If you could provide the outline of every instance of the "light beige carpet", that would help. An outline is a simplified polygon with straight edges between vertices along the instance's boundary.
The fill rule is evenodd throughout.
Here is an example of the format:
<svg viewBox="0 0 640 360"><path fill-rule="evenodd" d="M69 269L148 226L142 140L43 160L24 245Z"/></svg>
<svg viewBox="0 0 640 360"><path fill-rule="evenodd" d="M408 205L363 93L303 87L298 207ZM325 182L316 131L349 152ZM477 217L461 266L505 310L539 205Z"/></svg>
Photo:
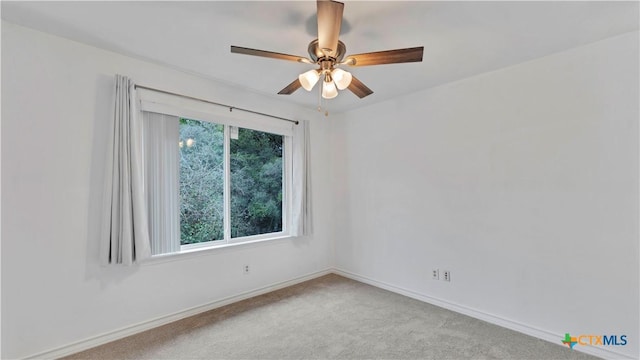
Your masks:
<svg viewBox="0 0 640 360"><path fill-rule="evenodd" d="M406 297L335 275L328 275L323 277L207 312L73 355L66 359L597 359L560 345L547 342Z"/></svg>

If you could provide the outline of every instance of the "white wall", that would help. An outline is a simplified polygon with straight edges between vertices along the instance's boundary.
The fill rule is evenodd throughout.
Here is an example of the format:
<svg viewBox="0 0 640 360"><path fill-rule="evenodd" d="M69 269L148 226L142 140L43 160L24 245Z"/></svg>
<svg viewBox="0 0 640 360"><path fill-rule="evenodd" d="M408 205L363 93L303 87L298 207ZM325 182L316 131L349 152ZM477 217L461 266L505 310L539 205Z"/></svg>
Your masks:
<svg viewBox="0 0 640 360"><path fill-rule="evenodd" d="M317 114L279 100L141 61L136 60L3 22L2 28L2 209L2 358L19 358L46 351L94 336L200 305L328 269L331 259L328 229L330 192L321 180L328 167L327 145L328 129L324 122L312 122L312 132L315 214L315 237L303 239L289 239L213 251L197 257L182 257L174 261L139 266L102 268L98 264L98 242L107 126L111 112L113 77L115 73L128 75L141 84L196 96L285 117L310 119ZM252 265L251 275L242 275L242 264Z"/></svg>
<svg viewBox="0 0 640 360"><path fill-rule="evenodd" d="M112 74L128 74L138 82L287 117L315 118L316 114L272 98L5 23L2 27L2 358L23 357L230 296L327 269L335 262L338 268L366 278L552 333L626 333L631 342L615 350L630 355L638 354L638 95L638 33L625 35L333 117L330 129L325 120L312 122L316 235L312 239L278 241L211 252L201 256L135 267L100 268L97 260L106 124L111 112ZM451 270L452 283L430 281L431 268ZM251 263L252 275L242 276L241 264Z"/></svg>
<svg viewBox="0 0 640 360"><path fill-rule="evenodd" d="M639 252L638 167L638 32L627 34L346 113L332 122L336 195L336 268L374 282L446 302L490 317L509 320L534 333L557 334L558 344L566 331L575 334L627 334L629 345L609 349L629 356L638 357ZM431 280L431 269L451 270L451 283Z"/></svg>

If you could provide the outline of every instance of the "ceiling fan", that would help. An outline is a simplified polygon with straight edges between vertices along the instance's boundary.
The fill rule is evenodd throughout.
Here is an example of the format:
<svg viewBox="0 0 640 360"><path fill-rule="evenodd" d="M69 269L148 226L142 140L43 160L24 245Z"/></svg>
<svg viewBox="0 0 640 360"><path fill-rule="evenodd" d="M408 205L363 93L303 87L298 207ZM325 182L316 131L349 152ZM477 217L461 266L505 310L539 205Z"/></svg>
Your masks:
<svg viewBox="0 0 640 360"><path fill-rule="evenodd" d="M343 14L344 4L333 0L317 0L317 14L318 38L312 41L308 46L308 51L310 58L274 52L236 46L231 46L231 53L250 55L305 63L320 66L302 74L278 93L284 95L291 94L301 87L310 92L317 82L322 78L322 97L326 99L335 98L338 94L338 89L343 90L347 88L360 98L364 98L374 92L350 73L338 67L342 65L353 66L364 66L411 62L421 62L423 55L423 47L406 48L350 55L345 58L346 46L339 38Z"/></svg>

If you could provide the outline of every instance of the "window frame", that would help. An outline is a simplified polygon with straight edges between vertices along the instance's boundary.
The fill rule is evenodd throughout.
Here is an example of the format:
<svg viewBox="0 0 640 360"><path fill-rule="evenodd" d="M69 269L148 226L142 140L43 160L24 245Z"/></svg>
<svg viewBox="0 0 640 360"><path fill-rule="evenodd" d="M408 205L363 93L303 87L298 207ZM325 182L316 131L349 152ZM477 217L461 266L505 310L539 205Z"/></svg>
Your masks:
<svg viewBox="0 0 640 360"><path fill-rule="evenodd" d="M222 124L207 120L191 119L198 121L206 121L214 124L223 126L223 157L223 179L224 183L223 208L223 239L190 244L180 245L180 253L202 249L222 247L227 245L281 238L290 236L291 203L292 161L292 143L291 136L274 133L283 137L283 150L282 159L283 163L282 186L283 197L282 204L282 231L239 237L231 237L231 170L230 163L231 157L230 148L231 142L230 129L231 125ZM249 129L254 131L269 132L237 126L239 128Z"/></svg>

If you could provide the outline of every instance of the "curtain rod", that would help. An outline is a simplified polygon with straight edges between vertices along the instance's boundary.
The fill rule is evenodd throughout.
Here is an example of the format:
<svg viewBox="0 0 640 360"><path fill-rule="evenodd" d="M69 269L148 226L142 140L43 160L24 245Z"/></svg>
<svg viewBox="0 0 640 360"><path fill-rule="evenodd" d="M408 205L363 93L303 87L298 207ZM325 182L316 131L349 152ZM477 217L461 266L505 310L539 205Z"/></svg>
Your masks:
<svg viewBox="0 0 640 360"><path fill-rule="evenodd" d="M186 95L176 93L154 88L149 87L135 84L135 88L139 88L157 92L168 94L181 97L206 103L220 106L229 108L230 113L235 109L250 113L269 117L285 121L291 122L297 125L299 124L299 121L263 113L247 109L237 107L207 100Z"/></svg>

